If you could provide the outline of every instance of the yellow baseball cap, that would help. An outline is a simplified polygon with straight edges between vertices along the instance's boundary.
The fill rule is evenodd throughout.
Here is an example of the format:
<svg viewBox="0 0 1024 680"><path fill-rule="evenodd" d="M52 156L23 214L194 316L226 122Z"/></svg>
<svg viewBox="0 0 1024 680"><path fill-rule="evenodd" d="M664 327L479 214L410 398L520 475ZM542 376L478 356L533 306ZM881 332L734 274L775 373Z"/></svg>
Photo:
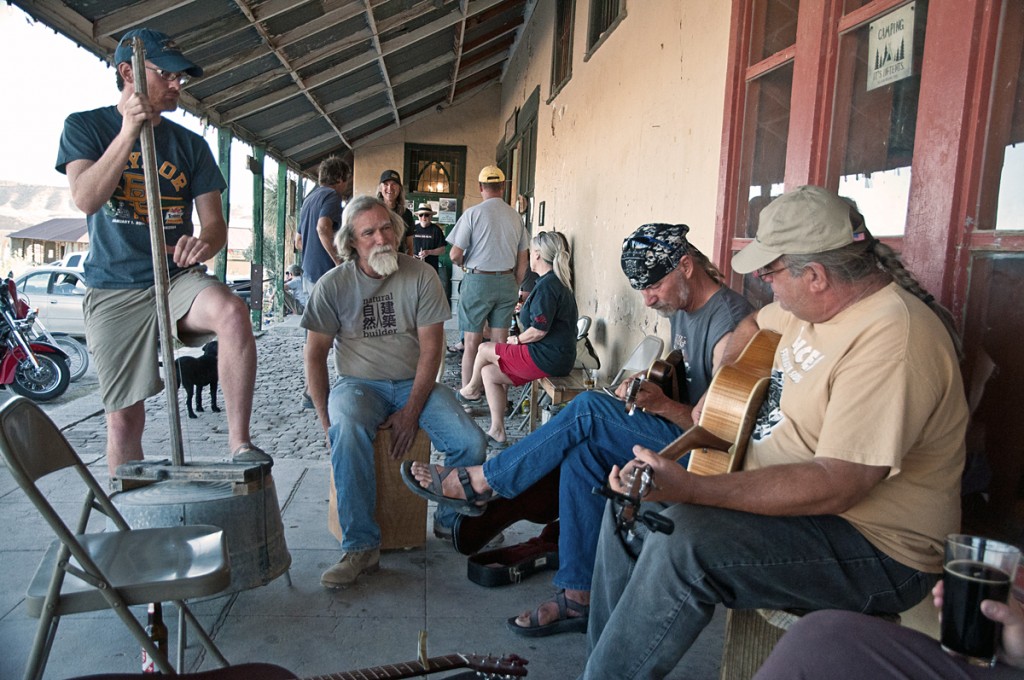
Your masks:
<svg viewBox="0 0 1024 680"><path fill-rule="evenodd" d="M504 182L506 179L502 170L496 166L485 166L480 172L478 179L479 183L493 183Z"/></svg>

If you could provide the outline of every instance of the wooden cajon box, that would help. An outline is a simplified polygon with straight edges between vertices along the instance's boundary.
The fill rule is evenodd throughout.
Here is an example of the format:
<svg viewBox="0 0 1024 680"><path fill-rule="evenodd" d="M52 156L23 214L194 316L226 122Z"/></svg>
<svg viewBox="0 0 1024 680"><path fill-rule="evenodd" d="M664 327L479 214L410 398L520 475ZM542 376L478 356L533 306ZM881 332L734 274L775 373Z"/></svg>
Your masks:
<svg viewBox="0 0 1024 680"><path fill-rule="evenodd" d="M387 453L391 445L391 430L379 430L374 442L374 457L377 488L376 520L381 530L383 550L423 547L426 541L426 523L427 505L425 501L408 490L400 476L400 461L393 460ZM420 430L404 459L429 463L431 442L426 433ZM341 542L343 534L337 518L337 499L332 470L329 479L329 497L328 526L331 533Z"/></svg>

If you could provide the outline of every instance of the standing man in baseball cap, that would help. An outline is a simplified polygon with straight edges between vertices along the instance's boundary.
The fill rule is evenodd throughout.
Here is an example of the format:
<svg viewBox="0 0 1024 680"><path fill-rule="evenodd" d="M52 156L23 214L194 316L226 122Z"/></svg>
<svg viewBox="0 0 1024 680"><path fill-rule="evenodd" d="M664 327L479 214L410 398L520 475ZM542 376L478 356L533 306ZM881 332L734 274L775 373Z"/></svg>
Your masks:
<svg viewBox="0 0 1024 680"><path fill-rule="evenodd" d="M228 232L221 211L221 193L226 183L204 139L161 115L176 109L181 92L192 77L202 76L203 70L187 58L168 35L148 29L135 29L122 36L114 55L120 99L116 105L73 114L66 119L55 168L68 176L73 201L86 214L91 251L83 266L90 285L83 304L87 339L97 370L106 417L108 468L112 475L120 464L143 458L144 400L163 389L158 368L158 325L154 303L154 280L140 136L145 121L152 124L161 171L158 178L170 277L168 294L174 335L185 344L199 346L217 336L221 349L219 372L227 406L229 451L236 462L272 463L272 458L251 442L249 428L256 369L256 349L247 305L224 285L205 273L204 263L225 246ZM146 55L145 70L137 74L132 67L133 38L142 40ZM135 90L139 78L146 78L148 97ZM199 217L199 230L195 230L194 215Z"/></svg>
<svg viewBox="0 0 1024 680"><path fill-rule="evenodd" d="M481 170L478 179L483 202L466 210L456 223L446 239L452 246L450 254L453 263L462 267L465 273L460 289L459 310L459 325L464 334L464 351L462 361L462 387L467 386L471 379L476 355L483 338L483 325L489 323L492 342L506 342L519 288L527 269L530 238L518 212L504 201L505 175L497 166L487 166Z"/></svg>
<svg viewBox="0 0 1024 680"><path fill-rule="evenodd" d="M738 326L724 358L731 362L759 328L780 334L765 402L758 413L741 472L700 477L640 446L633 447L635 461L613 469L608 481L613 490L627 493L626 481L640 463L650 465L655 483L643 500L670 504L662 513L676 525L673 533L648 534L637 557L624 553L607 512L596 557L588 643L591 650L583 678L663 677L670 673L711 618L718 603L730 608L842 609L874 614L897 614L923 600L942 572L944 537L959 530L961 477L968 412L960 376L957 339L949 315L917 282L890 248L871 237L859 212L832 191L807 185L779 196L761 212L756 239L732 259L736 272L753 272L770 283L776 299ZM644 654L622 654L623 649L642 649Z"/></svg>

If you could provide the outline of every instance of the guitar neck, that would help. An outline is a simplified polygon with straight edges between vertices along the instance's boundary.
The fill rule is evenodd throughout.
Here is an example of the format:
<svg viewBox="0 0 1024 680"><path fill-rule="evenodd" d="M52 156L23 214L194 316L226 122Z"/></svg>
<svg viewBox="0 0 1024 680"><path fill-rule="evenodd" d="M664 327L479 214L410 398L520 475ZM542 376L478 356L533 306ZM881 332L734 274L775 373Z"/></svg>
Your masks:
<svg viewBox="0 0 1024 680"><path fill-rule="evenodd" d="M694 425L660 451L658 455L662 457L677 460L687 453L695 449L706 448L727 451L731 447L732 443L713 434L699 425Z"/></svg>
<svg viewBox="0 0 1024 680"><path fill-rule="evenodd" d="M468 665L465 659L458 654L429 658L426 667L418 661L413 661L396 664L392 664L357 670L314 676L304 680L395 680L420 676L430 673L440 672L463 668Z"/></svg>

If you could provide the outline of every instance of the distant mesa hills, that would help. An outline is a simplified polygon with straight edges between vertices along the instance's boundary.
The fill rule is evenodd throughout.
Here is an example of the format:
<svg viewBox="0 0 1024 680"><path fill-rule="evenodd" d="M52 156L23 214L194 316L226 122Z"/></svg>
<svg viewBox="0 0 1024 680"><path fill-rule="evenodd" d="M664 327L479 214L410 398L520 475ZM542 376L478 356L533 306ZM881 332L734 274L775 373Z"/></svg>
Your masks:
<svg viewBox="0 0 1024 680"><path fill-rule="evenodd" d="M65 187L24 184L0 180L0 232L16 231L55 218L82 217L83 215L74 205L71 199L70 188Z"/></svg>

